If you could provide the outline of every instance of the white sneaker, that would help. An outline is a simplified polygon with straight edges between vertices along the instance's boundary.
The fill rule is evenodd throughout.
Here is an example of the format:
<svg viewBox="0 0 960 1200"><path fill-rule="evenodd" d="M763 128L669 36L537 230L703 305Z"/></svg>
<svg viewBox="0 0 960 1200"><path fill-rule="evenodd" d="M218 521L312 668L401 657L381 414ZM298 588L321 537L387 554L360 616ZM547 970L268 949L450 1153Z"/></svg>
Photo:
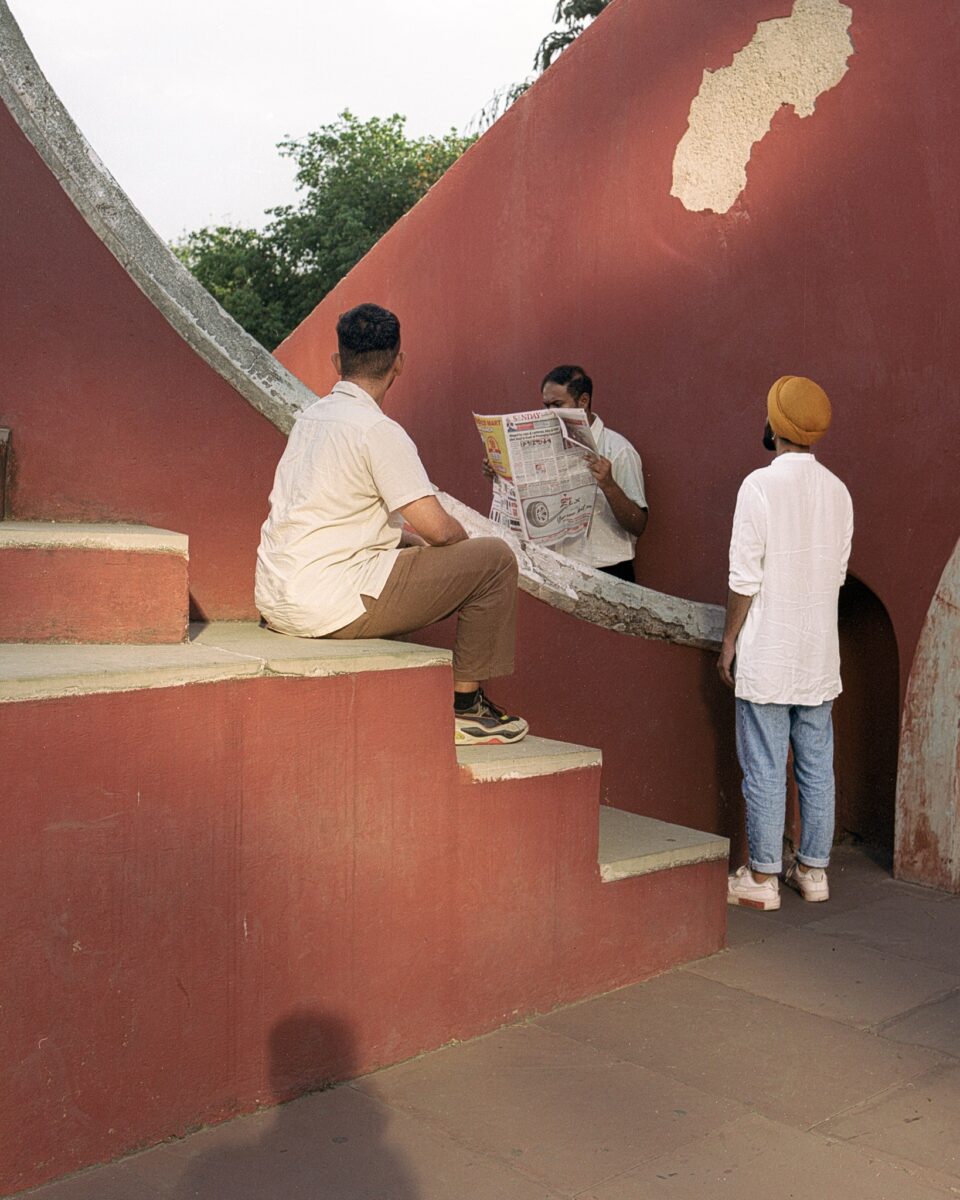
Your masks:
<svg viewBox="0 0 960 1200"><path fill-rule="evenodd" d="M756 883L749 867L745 865L728 877L727 904L747 907L766 911L779 909L781 903L778 880L773 876L762 883Z"/></svg>
<svg viewBox="0 0 960 1200"><path fill-rule="evenodd" d="M799 865L796 861L787 869L784 879L784 883L799 893L806 902L823 902L829 900L829 889L826 870L821 868L810 868L804 872L799 870Z"/></svg>

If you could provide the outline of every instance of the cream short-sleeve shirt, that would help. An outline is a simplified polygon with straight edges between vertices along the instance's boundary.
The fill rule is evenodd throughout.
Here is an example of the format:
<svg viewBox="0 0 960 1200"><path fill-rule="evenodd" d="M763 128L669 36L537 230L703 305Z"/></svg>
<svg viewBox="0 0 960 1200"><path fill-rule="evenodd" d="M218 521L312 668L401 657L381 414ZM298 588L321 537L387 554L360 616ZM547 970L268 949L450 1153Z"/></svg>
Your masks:
<svg viewBox="0 0 960 1200"><path fill-rule="evenodd" d="M562 554L593 567L607 567L634 558L637 538L622 528L602 492L598 491L589 534L561 544L557 549ZM639 453L625 437L605 427L601 418L595 416L590 427L600 454L610 460L613 479L628 497L641 508L647 508L641 459Z"/></svg>
<svg viewBox="0 0 960 1200"><path fill-rule="evenodd" d="M267 624L279 632L316 638L346 626L365 612L361 596L378 597L397 558L401 525L397 509L434 492L412 440L401 426L386 416L370 395L353 383L340 381L329 396L316 401L298 417L278 466L270 499L270 513L263 526L257 558L255 600Z"/></svg>

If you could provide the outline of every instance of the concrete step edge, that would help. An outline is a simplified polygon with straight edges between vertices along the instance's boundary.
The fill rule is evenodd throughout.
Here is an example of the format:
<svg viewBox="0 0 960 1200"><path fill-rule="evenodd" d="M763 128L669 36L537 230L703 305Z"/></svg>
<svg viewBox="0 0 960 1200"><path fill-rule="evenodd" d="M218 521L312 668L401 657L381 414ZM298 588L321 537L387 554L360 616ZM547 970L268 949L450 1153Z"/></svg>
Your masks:
<svg viewBox="0 0 960 1200"><path fill-rule="evenodd" d="M467 782L476 783L529 778L560 773L567 771L602 766L602 752L598 749L529 735L521 741L511 745L457 746L457 757L462 776Z"/></svg>
<svg viewBox="0 0 960 1200"><path fill-rule="evenodd" d="M607 806L601 804L599 857L601 880L611 882L672 868L729 858L729 839Z"/></svg>
<svg viewBox="0 0 960 1200"><path fill-rule="evenodd" d="M306 677L322 677L375 671L450 666L450 651L407 643L378 640L355 642L286 638L249 623L233 622L191 627L188 643L157 645L62 645L15 643L0 644L0 703L29 701L108 692L122 692L148 688L182 686L267 675Z"/></svg>
<svg viewBox="0 0 960 1200"><path fill-rule="evenodd" d="M119 551L143 553L174 553L187 557L189 541L187 534L144 525L128 524L9 521L0 521L0 549L74 549Z"/></svg>

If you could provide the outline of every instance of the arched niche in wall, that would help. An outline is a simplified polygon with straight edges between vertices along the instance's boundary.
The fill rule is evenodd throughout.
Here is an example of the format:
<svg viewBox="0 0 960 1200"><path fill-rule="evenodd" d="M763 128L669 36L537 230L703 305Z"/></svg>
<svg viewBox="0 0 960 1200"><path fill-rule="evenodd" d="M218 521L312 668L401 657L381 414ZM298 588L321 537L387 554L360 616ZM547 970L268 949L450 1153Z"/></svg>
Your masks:
<svg viewBox="0 0 960 1200"><path fill-rule="evenodd" d="M926 618L911 669L903 712L897 788L895 867L896 877L960 894L960 545L958 541L941 577Z"/></svg>
<svg viewBox="0 0 960 1200"><path fill-rule="evenodd" d="M893 857L899 720L899 674L897 646L893 625L881 600L860 580L849 574L839 596L838 615L843 691L834 704L836 800L835 841L864 843L877 851L888 867ZM799 842L800 827L796 788L791 768L788 783L788 839L796 846Z"/></svg>
<svg viewBox="0 0 960 1200"><path fill-rule="evenodd" d="M881 600L861 581L850 574L840 593L838 610L843 690L834 707L837 800L836 813L836 839L855 840L880 848L893 860L900 698L898 655L894 627Z"/></svg>

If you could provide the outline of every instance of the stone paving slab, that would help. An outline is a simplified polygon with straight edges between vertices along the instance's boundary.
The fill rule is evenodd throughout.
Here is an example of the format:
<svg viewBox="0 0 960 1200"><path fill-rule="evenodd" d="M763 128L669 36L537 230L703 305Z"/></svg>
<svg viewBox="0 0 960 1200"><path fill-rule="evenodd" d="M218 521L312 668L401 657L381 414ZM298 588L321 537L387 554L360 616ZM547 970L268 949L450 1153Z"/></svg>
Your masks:
<svg viewBox="0 0 960 1200"><path fill-rule="evenodd" d="M932 1051L887 1043L882 1038L723 985L688 972L674 972L538 1019L537 1024L618 1059L634 1062L718 1096L749 1105L770 1118L807 1128L900 1082L911 1080L944 1059ZM803 1082L815 1078L815 1087Z"/></svg>
<svg viewBox="0 0 960 1200"><path fill-rule="evenodd" d="M726 1125L694 1143L663 1154L603 1186L582 1193L578 1200L716 1200L720 1197L764 1197L835 1200L929 1200L949 1194L924 1183L899 1164L818 1135L775 1123L756 1114Z"/></svg>
<svg viewBox="0 0 960 1200"><path fill-rule="evenodd" d="M854 1143L860 1148L867 1147L935 1171L950 1178L955 1189L960 1194L960 1070L960 1063L936 1068L911 1082L892 1089L849 1112L835 1117L819 1126L817 1131Z"/></svg>
<svg viewBox="0 0 960 1200"><path fill-rule="evenodd" d="M295 1103L226 1124L130 1160L137 1181L164 1200L448 1200L452 1197L468 1197L472 1200L554 1200L557 1194L494 1158L471 1149L430 1127L348 1086L312 1095ZM87 1193L65 1194L54 1200L87 1200ZM125 1199L136 1200L136 1192Z"/></svg>
<svg viewBox="0 0 960 1200"><path fill-rule="evenodd" d="M960 990L937 1001L894 1019L880 1027L881 1036L890 1040L931 1048L941 1053L960 1058Z"/></svg>
<svg viewBox="0 0 960 1200"><path fill-rule="evenodd" d="M905 958L918 960L948 972L960 971L960 899L929 893L923 894L912 888L899 894L885 893L878 902L846 913L825 915L824 919L808 927L811 931L828 936L842 936L863 945Z"/></svg>
<svg viewBox="0 0 960 1200"><path fill-rule="evenodd" d="M615 1059L534 1026L519 1026L450 1050L439 1051L417 1062L390 1068L355 1084L357 1088L436 1126L473 1148L513 1163L516 1169L567 1195L574 1195L620 1173L655 1154L697 1139L745 1111L743 1106L715 1097L642 1067Z"/></svg>
<svg viewBox="0 0 960 1200"><path fill-rule="evenodd" d="M960 986L960 972L948 974L921 963L871 949L842 938L833 938L804 929L793 929L767 941L740 946L728 953L692 964L682 969L795 1008L865 1029L941 996Z"/></svg>

